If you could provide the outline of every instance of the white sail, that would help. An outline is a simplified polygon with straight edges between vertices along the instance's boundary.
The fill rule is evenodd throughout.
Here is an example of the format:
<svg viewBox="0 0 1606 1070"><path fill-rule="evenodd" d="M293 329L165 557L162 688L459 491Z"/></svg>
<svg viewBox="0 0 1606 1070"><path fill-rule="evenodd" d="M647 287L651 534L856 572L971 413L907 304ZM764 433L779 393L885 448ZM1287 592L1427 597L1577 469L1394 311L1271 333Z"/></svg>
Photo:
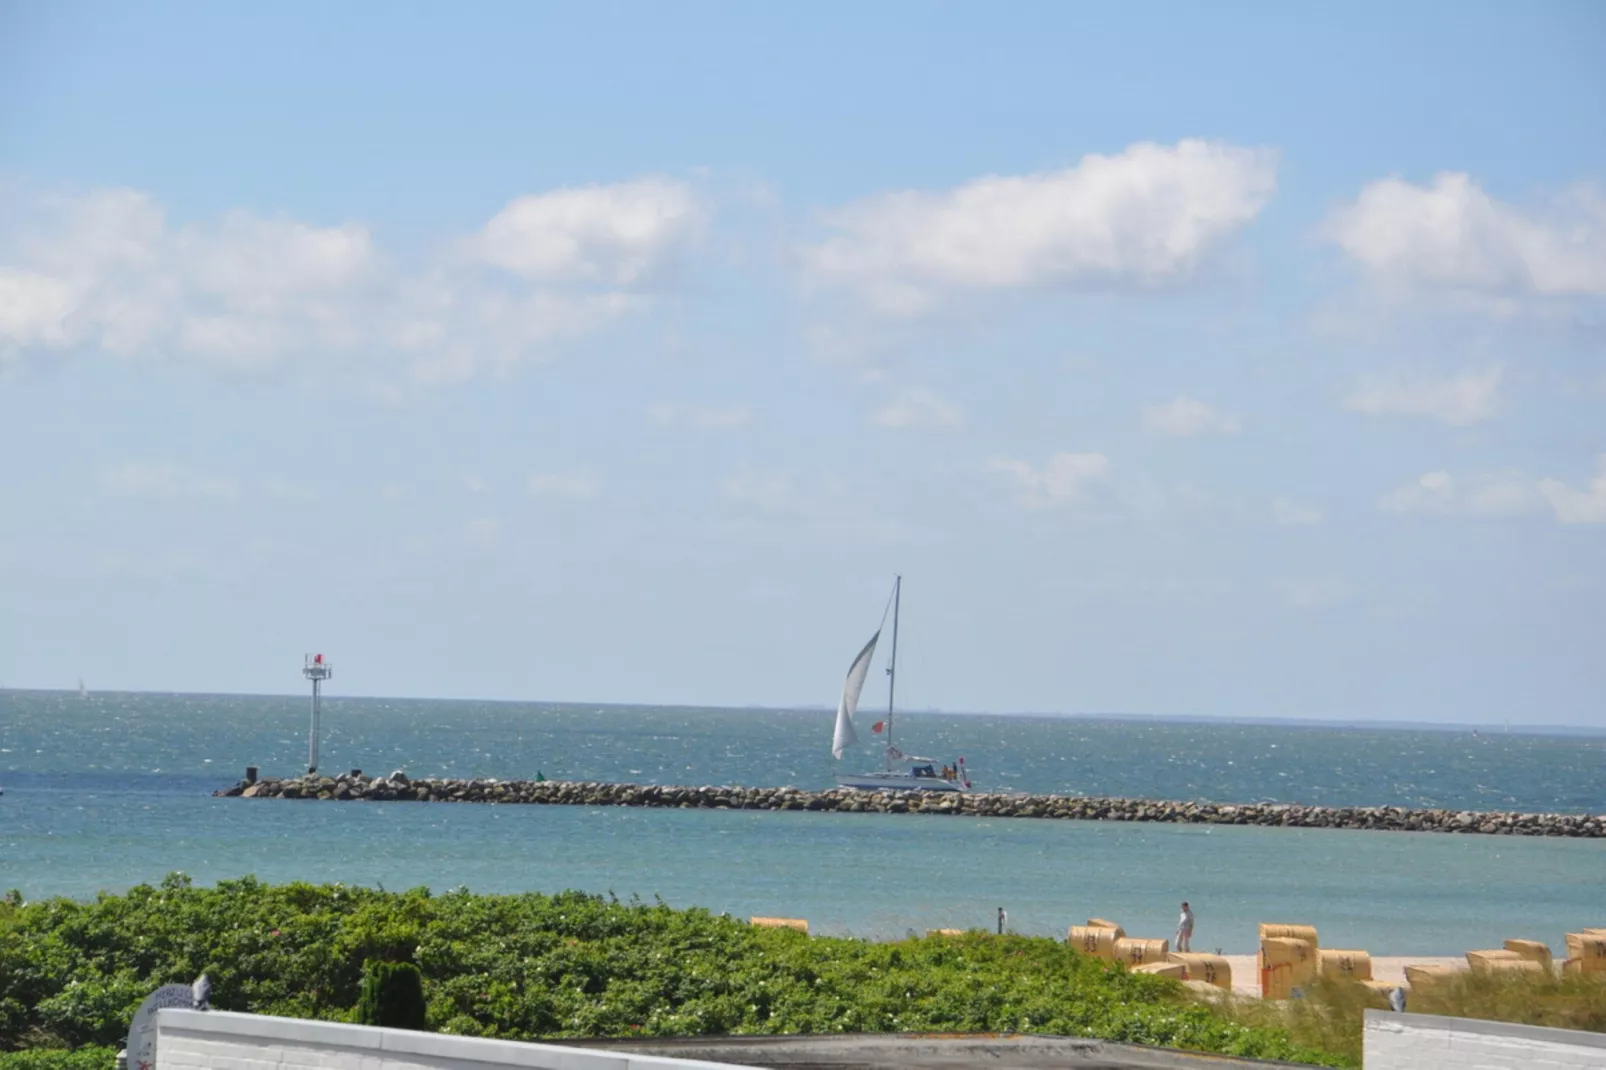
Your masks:
<svg viewBox="0 0 1606 1070"><path fill-rule="evenodd" d="M840 760L845 748L859 742L852 721L880 634L879 629L860 652L849 669L837 713L832 749L833 757Z"/></svg>

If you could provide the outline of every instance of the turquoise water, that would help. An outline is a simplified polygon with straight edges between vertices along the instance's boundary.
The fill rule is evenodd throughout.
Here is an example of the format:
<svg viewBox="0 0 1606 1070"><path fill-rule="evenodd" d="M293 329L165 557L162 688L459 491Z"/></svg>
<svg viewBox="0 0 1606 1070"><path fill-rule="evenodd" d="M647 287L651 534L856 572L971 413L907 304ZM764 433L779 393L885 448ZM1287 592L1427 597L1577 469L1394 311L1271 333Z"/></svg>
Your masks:
<svg viewBox="0 0 1606 1070"><path fill-rule="evenodd" d="M544 807L260 802L209 797L254 763L266 774L298 772L305 760L305 701L276 697L0 693L0 708L0 887L18 887L30 898L121 889L181 869L202 883L233 876L499 891L580 889L732 912L808 917L815 931L887 937L932 927L992 926L999 906L1017 931L1050 934L1091 915L1115 916L1135 935L1170 935L1177 901L1188 897L1200 918L1195 946L1249 950L1259 920L1315 923L1326 943L1396 954L1452 954L1520 934L1559 945L1562 931L1606 923L1606 841L872 815ZM1602 812L1606 739L912 714L899 728L904 749L969 760L979 786L1012 790L1191 798ZM524 777L825 787L830 783L829 713L342 699L327 703L321 767L430 775Z"/></svg>

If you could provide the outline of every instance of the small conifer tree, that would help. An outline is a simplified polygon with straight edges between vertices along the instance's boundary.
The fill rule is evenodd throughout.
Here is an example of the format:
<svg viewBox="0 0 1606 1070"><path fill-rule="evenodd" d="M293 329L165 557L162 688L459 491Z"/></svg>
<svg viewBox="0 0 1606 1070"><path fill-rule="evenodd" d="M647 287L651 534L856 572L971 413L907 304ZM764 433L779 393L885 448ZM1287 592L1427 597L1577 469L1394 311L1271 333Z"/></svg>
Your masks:
<svg viewBox="0 0 1606 1070"><path fill-rule="evenodd" d="M417 1030L426 1029L426 1006L422 989L421 975L417 967L409 962L370 961L365 963L363 979L357 1009L358 1024Z"/></svg>

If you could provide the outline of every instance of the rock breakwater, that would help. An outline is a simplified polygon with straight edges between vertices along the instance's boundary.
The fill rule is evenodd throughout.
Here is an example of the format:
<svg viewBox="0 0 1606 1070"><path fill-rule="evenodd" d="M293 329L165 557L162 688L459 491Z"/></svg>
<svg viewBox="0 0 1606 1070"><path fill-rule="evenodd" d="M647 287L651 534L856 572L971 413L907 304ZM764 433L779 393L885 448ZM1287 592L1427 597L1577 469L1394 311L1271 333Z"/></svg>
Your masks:
<svg viewBox="0 0 1606 1070"><path fill-rule="evenodd" d="M1330 807L1289 804L1231 804L1052 795L866 792L844 789L808 791L795 788L697 787L554 781L507 781L491 779L411 779L400 772L372 778L355 771L337 776L248 779L213 795L259 799L309 799L339 801L404 801L515 804L896 813L1198 824L1238 825L1591 838L1606 838L1606 816L1376 807Z"/></svg>

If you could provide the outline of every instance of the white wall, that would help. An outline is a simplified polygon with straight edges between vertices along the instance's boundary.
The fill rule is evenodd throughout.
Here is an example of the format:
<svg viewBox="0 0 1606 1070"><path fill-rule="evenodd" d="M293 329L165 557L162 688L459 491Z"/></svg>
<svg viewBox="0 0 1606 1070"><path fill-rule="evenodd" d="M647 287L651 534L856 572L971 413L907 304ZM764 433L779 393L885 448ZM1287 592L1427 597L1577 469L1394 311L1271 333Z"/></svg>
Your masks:
<svg viewBox="0 0 1606 1070"><path fill-rule="evenodd" d="M535 1068L539 1070L733 1070L732 1065L652 1056L605 1053L556 1045L524 1043L227 1012L163 1009L157 1014L157 1070L502 1070L506 1068Z"/></svg>
<svg viewBox="0 0 1606 1070"><path fill-rule="evenodd" d="M467 1037L214 1011L163 1009L157 1014L157 1070L523 1070L751 1070L730 1064ZM1418 1014L1397 1014L1368 1010L1364 1030L1364 1070L1601 1070L1606 1067L1606 1035Z"/></svg>
<svg viewBox="0 0 1606 1070"><path fill-rule="evenodd" d="M1364 1070L1599 1070L1606 1067L1606 1035L1585 1032L1418 1014L1399 1014L1367 1010L1364 1029Z"/></svg>

